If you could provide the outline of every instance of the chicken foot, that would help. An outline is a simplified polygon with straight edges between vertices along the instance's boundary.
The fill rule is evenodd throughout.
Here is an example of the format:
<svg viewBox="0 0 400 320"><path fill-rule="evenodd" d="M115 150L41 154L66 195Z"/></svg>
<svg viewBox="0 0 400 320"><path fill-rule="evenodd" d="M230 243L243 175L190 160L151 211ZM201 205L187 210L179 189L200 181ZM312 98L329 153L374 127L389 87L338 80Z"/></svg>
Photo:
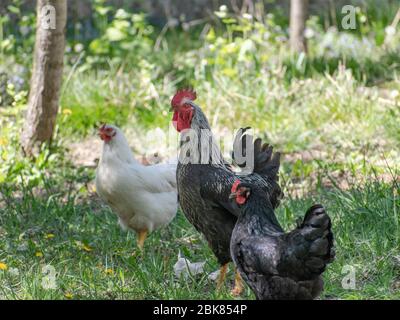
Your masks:
<svg viewBox="0 0 400 320"><path fill-rule="evenodd" d="M225 280L226 275L228 266L228 264L224 264L220 269L220 272L219 277L217 283L217 290L219 291L221 288Z"/></svg>
<svg viewBox="0 0 400 320"><path fill-rule="evenodd" d="M243 285L243 281L241 276L238 270L236 268L235 275L235 285L233 289L231 290L231 294L234 296L238 296L242 293L244 288Z"/></svg>
<svg viewBox="0 0 400 320"><path fill-rule="evenodd" d="M147 230L143 230L138 233L137 244L137 245L141 251L143 251L144 243L147 237L148 233L148 231Z"/></svg>

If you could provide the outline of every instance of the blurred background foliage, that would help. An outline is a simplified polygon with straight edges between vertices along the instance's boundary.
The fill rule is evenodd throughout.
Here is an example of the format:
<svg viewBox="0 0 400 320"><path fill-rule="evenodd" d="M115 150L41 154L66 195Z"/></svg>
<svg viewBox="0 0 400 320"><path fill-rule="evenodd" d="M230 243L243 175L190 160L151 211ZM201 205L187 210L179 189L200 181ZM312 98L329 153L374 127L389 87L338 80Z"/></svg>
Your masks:
<svg viewBox="0 0 400 320"><path fill-rule="evenodd" d="M65 141L80 140L91 135L100 121L108 121L124 127L146 130L167 127L170 121L169 100L177 87L192 85L199 93L199 102L209 116L216 133L246 124L252 126L285 153L292 154L316 150L328 153L324 158L342 171L356 161L357 167L366 165L360 159L370 157L371 164L382 163L381 154L388 156L395 164L400 143L399 116L399 95L400 41L396 16L400 2L396 0L372 1L311 1L306 33L309 50L308 54L292 54L288 48L289 28L289 1L216 1L206 0L188 1L70 1L69 7L63 88L57 134L50 150L45 145L46 154L42 161L49 161L52 148L59 151ZM7 0L0 5L0 103L2 140L0 151L9 166L1 165L0 180L18 180L19 168L33 169L29 165L14 166L19 153L19 134L26 102L32 63L36 18L33 1ZM341 26L343 3L356 6L356 30L343 30ZM299 175L304 176L321 166L312 161L313 165L301 163ZM341 153L332 161L334 150ZM295 164L290 170L297 171Z"/></svg>

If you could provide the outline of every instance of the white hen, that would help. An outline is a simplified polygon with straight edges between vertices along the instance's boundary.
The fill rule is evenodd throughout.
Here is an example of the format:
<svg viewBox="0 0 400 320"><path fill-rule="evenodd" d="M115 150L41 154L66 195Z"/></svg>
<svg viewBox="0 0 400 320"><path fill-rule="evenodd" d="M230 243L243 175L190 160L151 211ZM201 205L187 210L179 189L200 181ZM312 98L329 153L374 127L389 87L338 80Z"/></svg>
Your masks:
<svg viewBox="0 0 400 320"><path fill-rule="evenodd" d="M96 173L96 188L99 195L113 210L118 215L120 225L125 229L130 229L138 232L138 245L142 250L147 234L160 227L169 224L176 214L178 205L176 179L176 164L160 164L149 166L144 166L135 159L124 135L120 129L111 125L103 125L99 130L100 138L104 141L102 153Z"/></svg>

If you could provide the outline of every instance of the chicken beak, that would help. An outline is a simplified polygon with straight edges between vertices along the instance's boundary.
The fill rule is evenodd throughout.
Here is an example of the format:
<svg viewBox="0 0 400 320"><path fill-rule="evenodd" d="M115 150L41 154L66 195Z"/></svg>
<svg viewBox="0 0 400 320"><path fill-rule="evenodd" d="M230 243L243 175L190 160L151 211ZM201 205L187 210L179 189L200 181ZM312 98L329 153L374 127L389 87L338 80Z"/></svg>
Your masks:
<svg viewBox="0 0 400 320"><path fill-rule="evenodd" d="M98 133L98 135L100 138L100 139L104 141L106 137L106 135L104 131L100 130Z"/></svg>
<svg viewBox="0 0 400 320"><path fill-rule="evenodd" d="M229 196L229 199L233 199L236 198L236 197L238 193L239 192L233 192L235 193L231 193Z"/></svg>

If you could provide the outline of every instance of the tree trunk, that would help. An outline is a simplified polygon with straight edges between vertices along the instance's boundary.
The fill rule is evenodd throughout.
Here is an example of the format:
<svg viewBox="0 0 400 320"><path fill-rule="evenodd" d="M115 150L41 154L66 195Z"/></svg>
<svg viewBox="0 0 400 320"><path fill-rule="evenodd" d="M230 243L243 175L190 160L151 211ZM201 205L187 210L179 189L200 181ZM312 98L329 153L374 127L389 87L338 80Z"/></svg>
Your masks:
<svg viewBox="0 0 400 320"><path fill-rule="evenodd" d="M59 105L60 91L62 82L63 68L63 62L65 46L65 31L67 16L67 0L37 0L37 25L33 67L26 119L22 135L22 146L24 151L27 156L33 156L37 154L42 143L45 142L50 142L54 131Z"/></svg>
<svg viewBox="0 0 400 320"><path fill-rule="evenodd" d="M307 52L307 46L306 39L304 35L305 27L308 16L308 0L291 0L290 15L290 41L291 49L296 52Z"/></svg>

